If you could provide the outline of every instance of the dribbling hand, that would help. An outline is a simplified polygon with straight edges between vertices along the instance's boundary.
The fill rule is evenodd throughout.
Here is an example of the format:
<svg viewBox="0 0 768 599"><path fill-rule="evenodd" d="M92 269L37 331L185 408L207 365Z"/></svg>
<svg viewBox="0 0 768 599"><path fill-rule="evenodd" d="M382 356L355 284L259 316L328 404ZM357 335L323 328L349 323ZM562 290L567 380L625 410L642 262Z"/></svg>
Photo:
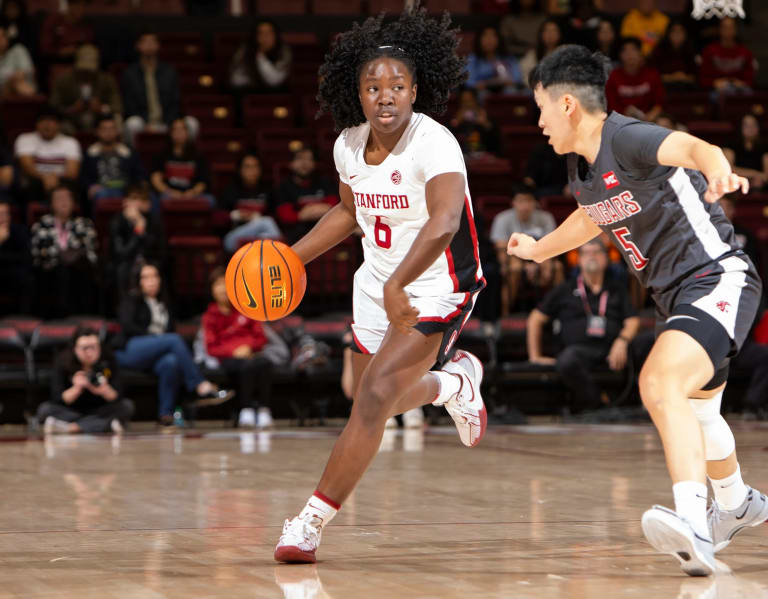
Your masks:
<svg viewBox="0 0 768 599"><path fill-rule="evenodd" d="M507 254L526 260L533 260L533 250L536 240L532 237L528 235L520 233L513 233L510 237L507 247Z"/></svg>
<svg viewBox="0 0 768 599"><path fill-rule="evenodd" d="M704 196L705 200L710 203L714 203L726 194L734 192L740 189L745 195L749 190L749 180L732 172L730 173L715 175L708 179L708 187Z"/></svg>
<svg viewBox="0 0 768 599"><path fill-rule="evenodd" d="M384 284L383 297L384 307L390 324L402 333L410 334L413 328L418 322L419 311L410 304L407 294L401 286L390 283Z"/></svg>

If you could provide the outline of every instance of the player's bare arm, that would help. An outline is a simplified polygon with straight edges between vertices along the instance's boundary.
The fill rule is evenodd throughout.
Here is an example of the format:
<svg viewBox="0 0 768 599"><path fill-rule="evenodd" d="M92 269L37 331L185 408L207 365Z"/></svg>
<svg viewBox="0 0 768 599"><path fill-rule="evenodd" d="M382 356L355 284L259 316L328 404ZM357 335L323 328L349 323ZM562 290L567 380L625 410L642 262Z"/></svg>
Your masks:
<svg viewBox="0 0 768 599"><path fill-rule="evenodd" d="M733 172L732 168L725 155L720 148L684 132L672 132L659 146L657 157L660 164L667 166L680 167L697 170L703 173L708 183L708 187L705 197L706 201L713 203L726 194L740 190L745 194L749 191L749 180Z"/></svg>
<svg viewBox="0 0 768 599"><path fill-rule="evenodd" d="M462 212L464 207L465 183L463 173L445 173L434 177L426 183L426 201L430 217L415 239L409 251L401 263L384 286L384 303L390 323L401 330L407 330L418 322L418 311L411 306L404 290L405 286L415 280L435 262L445 251L459 227Z"/></svg>
<svg viewBox="0 0 768 599"><path fill-rule="evenodd" d="M332 207L305 236L295 243L292 247L304 264L307 264L351 235L356 227L354 197L350 186L340 181L339 190L340 202Z"/></svg>
<svg viewBox="0 0 768 599"><path fill-rule="evenodd" d="M533 238L527 235L519 233L513 233L507 245L507 253L525 260L532 260L539 263L579 247L594 238L601 233L599 227L592 222L583 210L577 208L565 221L553 231L537 241Z"/></svg>
<svg viewBox="0 0 768 599"><path fill-rule="evenodd" d="M537 309L533 309L530 314L527 322L526 331L526 339L529 362L544 365L555 365L555 358L544 356L542 353L542 334L544 325L550 320L549 316Z"/></svg>

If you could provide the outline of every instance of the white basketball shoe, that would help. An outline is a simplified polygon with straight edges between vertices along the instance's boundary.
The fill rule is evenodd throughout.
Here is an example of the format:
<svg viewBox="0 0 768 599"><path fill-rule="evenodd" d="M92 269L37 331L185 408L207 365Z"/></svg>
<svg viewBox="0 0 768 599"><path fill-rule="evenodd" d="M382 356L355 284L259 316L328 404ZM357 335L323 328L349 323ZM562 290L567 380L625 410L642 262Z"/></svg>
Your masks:
<svg viewBox="0 0 768 599"><path fill-rule="evenodd" d="M459 376L461 380L460 390L446 400L436 400L433 405L443 405L454 420L462 443L469 447L474 447L482 439L487 427L487 413L480 392L480 388L483 375L483 368L479 359L469 352L457 349L452 359L443 366L442 370Z"/></svg>
<svg viewBox="0 0 768 599"><path fill-rule="evenodd" d="M293 520L285 520L282 534L275 549L274 558L277 562L294 563L316 563L315 553L321 540L321 528L312 525L309 518L302 519L294 516Z"/></svg>

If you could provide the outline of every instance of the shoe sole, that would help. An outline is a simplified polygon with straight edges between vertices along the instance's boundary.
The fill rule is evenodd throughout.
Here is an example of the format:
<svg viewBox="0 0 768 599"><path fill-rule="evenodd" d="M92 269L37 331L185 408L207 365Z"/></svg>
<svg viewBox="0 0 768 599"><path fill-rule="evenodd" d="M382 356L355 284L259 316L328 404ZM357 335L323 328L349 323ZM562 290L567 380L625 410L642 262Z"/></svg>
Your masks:
<svg viewBox="0 0 768 599"><path fill-rule="evenodd" d="M279 562L286 563L316 563L315 553L302 550L295 546L281 546L276 548L274 555L274 559Z"/></svg>
<svg viewBox="0 0 768 599"><path fill-rule="evenodd" d="M673 555L679 560L682 570L690 576L708 576L714 574L716 570L713 564L707 563L700 555L682 522L675 515L656 509L651 509L644 513L641 523L644 534L649 543L659 552Z"/></svg>
<svg viewBox="0 0 768 599"><path fill-rule="evenodd" d="M731 542L736 535L748 528L755 527L768 522L768 509L762 514L765 516L751 523L744 524L732 530L727 539L715 545L714 550L716 553L726 548Z"/></svg>
<svg viewBox="0 0 768 599"><path fill-rule="evenodd" d="M220 405L229 401L234 397L235 393L231 390L223 397L218 397L197 399L194 403L196 407L208 407L213 406Z"/></svg>
<svg viewBox="0 0 768 599"><path fill-rule="evenodd" d="M487 428L487 411L480 391L479 384L476 389L473 383L473 389L476 399L478 399L483 406L478 415L480 422L480 432L474 443L468 444L463 442L468 447L475 447L483 438ZM479 368L480 376L480 381L482 381L484 374L484 369L482 363L475 355L465 350L457 350L453 360L457 362L463 358L456 359L457 355L460 353L468 358L472 364L476 373Z"/></svg>

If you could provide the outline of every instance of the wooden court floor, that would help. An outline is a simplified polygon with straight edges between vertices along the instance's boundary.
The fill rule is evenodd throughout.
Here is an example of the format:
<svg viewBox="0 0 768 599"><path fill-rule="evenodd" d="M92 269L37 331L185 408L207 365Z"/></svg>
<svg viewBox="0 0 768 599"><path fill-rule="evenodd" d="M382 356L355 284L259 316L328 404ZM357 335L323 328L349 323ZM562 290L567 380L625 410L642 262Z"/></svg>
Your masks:
<svg viewBox="0 0 768 599"><path fill-rule="evenodd" d="M130 434L123 437L57 437L49 439L8 439L1 443L2 505L0 512L0 597L100 598L223 597L319 599L426 597L438 599L452 597L705 599L768 598L768 525L745 531L719 556L734 572L711 579L685 578L672 558L655 554L643 539L638 522L643 511L653 503L671 504L671 492L658 439L651 427L554 425L493 428L477 449L461 447L453 428L389 433L371 470L324 534L317 566L276 565L271 556L284 518L295 514L313 489L338 431L300 429L261 433L218 431L181 435ZM746 481L768 490L768 426L742 424L735 427Z"/></svg>

